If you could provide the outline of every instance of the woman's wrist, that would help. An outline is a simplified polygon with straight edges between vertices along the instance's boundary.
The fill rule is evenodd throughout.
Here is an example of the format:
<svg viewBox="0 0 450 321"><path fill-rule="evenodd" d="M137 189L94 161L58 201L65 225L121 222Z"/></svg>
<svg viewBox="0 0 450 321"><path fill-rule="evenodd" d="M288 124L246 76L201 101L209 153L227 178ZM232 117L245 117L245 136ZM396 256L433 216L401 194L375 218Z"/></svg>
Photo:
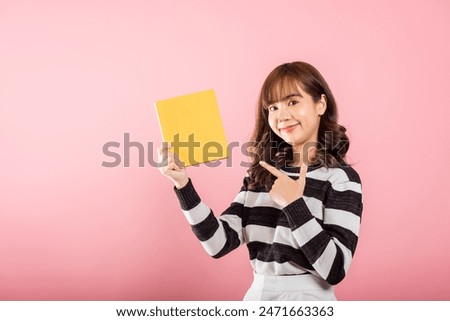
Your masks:
<svg viewBox="0 0 450 321"><path fill-rule="evenodd" d="M181 189L187 185L189 181L189 179L187 176L186 178L179 182L176 182L174 183L176 188L179 189Z"/></svg>

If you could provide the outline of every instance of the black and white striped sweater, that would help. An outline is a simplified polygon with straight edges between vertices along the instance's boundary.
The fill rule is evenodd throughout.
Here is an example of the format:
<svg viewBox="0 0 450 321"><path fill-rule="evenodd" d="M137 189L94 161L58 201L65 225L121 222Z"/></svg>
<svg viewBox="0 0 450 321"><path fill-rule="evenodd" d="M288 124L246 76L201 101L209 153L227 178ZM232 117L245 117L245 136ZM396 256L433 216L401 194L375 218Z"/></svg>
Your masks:
<svg viewBox="0 0 450 321"><path fill-rule="evenodd" d="M248 189L249 177L245 176L242 188L229 207L217 219L211 209L204 204L196 192L191 181L180 190L174 188L184 213L193 230L208 254L215 258L222 257L245 242L248 248L252 266L256 273L266 275L296 275L310 273L319 276L332 285L339 283L347 273L356 248L363 206L361 182L358 174L352 167L328 168L316 165L308 167L304 193L302 197L283 208L272 200L266 189ZM299 176L299 168L283 168L281 171L296 180Z"/></svg>

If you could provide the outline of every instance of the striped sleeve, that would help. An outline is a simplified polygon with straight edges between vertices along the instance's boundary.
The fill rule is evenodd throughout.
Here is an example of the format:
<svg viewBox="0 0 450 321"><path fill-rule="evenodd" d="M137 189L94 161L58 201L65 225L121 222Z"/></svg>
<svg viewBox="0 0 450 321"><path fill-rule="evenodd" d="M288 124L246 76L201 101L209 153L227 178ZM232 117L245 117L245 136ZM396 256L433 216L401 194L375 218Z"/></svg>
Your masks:
<svg viewBox="0 0 450 321"><path fill-rule="evenodd" d="M286 206L283 210L287 217L291 229L303 252L317 273L331 285L339 283L347 274L356 248L361 220L361 216L363 207L361 181L354 170L352 175L341 175L329 186L323 205L323 225L314 217L303 197Z"/></svg>
<svg viewBox="0 0 450 321"><path fill-rule="evenodd" d="M181 208L189 223L194 233L208 254L214 258L220 258L243 244L242 220L243 206L246 190L244 186L227 209L217 218L209 207L202 202L193 185L190 178L188 184L181 189L174 188L176 194L180 202Z"/></svg>

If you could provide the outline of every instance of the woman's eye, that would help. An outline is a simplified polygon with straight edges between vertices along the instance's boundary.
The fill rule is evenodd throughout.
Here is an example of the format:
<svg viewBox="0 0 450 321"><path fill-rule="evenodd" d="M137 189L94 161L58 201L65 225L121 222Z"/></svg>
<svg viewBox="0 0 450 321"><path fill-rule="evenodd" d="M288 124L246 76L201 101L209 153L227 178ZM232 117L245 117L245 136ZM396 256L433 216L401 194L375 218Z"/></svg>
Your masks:
<svg viewBox="0 0 450 321"><path fill-rule="evenodd" d="M268 109L270 111L274 111L278 108L275 106L269 106Z"/></svg>
<svg viewBox="0 0 450 321"><path fill-rule="evenodd" d="M289 105L294 105L298 104L298 101L292 100L294 101L289 101Z"/></svg>

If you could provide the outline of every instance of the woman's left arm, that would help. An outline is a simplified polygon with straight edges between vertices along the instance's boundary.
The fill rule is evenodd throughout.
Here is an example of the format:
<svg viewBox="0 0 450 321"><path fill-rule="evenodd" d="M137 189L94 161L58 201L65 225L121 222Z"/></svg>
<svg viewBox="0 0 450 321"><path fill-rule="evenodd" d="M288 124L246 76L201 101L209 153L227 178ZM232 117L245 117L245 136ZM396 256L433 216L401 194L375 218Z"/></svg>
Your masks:
<svg viewBox="0 0 450 321"><path fill-rule="evenodd" d="M351 167L352 175L339 175L328 189L323 204L323 224L319 223L308 207L303 196L283 208L294 236L299 243L301 249L318 274L329 283L333 285L337 284L346 276L356 248L359 232L363 207L361 182L357 173Z"/></svg>

